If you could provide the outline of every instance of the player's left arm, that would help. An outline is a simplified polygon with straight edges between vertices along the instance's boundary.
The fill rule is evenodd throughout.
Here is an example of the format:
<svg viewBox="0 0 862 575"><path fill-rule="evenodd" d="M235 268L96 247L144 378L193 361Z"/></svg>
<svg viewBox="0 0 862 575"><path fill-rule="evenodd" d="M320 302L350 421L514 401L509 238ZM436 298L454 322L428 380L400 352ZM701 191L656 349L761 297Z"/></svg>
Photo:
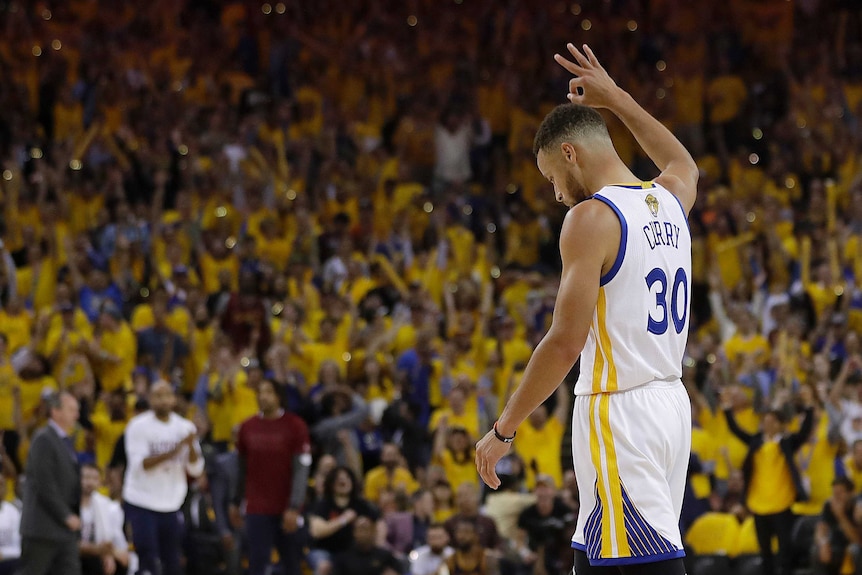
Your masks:
<svg viewBox="0 0 862 575"><path fill-rule="evenodd" d="M596 308L603 266L616 257L621 233L619 221L609 207L599 202L587 201L570 210L565 219L561 230L560 249L563 268L551 327L531 356L521 382L506 406L497 424L497 431L504 436L511 437L527 416L552 394L568 373L583 349ZM476 459L479 472L486 484L495 489L500 484L495 471L496 462L508 451L509 445L497 440L492 430L477 445Z"/></svg>

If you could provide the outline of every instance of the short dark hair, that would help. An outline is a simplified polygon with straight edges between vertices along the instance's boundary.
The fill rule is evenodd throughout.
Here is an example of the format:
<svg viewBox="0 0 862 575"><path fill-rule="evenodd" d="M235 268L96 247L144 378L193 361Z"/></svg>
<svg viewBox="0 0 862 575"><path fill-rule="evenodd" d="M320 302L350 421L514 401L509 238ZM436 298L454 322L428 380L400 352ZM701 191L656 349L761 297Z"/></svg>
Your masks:
<svg viewBox="0 0 862 575"><path fill-rule="evenodd" d="M596 134L603 135L610 139L609 132L602 116L595 109L581 105L569 103L560 105L546 115L539 128L534 139L533 150L534 155L538 155L539 151L546 150L568 138L579 139L588 134Z"/></svg>
<svg viewBox="0 0 862 575"><path fill-rule="evenodd" d="M852 492L856 489L853 481L849 477L845 476L837 476L832 482L832 486L842 485L848 490Z"/></svg>
<svg viewBox="0 0 862 575"><path fill-rule="evenodd" d="M778 423L783 425L787 423L787 417L783 410L777 409L770 409L763 415L771 415L776 419Z"/></svg>
<svg viewBox="0 0 862 575"><path fill-rule="evenodd" d="M335 495L335 484L339 473L344 472L349 476L352 484L352 488L349 501L353 502L360 498L359 484L355 473L348 466L339 465L331 470L324 479L324 495L325 499L332 501Z"/></svg>

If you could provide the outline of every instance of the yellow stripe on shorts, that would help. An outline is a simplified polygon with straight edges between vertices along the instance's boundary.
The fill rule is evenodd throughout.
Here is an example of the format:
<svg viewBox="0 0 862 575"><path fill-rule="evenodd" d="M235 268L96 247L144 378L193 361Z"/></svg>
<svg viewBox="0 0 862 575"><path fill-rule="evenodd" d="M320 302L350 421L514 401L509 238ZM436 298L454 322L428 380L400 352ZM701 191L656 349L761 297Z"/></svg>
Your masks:
<svg viewBox="0 0 862 575"><path fill-rule="evenodd" d="M601 557L630 557L631 553L625 528L623 498L618 465L609 418L610 396L606 394L595 394L590 396L590 449L592 462L596 470L598 494L602 502L603 512L601 530Z"/></svg>

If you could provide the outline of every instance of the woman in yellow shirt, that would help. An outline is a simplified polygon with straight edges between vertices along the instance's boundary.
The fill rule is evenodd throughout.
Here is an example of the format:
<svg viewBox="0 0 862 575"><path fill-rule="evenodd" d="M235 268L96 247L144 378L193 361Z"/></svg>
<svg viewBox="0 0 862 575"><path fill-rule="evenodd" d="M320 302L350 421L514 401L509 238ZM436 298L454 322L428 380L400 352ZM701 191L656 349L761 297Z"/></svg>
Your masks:
<svg viewBox="0 0 862 575"><path fill-rule="evenodd" d="M470 437L465 429L459 426L448 427L448 418L444 417L439 423L434 435L432 462L436 465L441 466L450 485L458 486L465 482L479 486L479 478L474 459L474 453Z"/></svg>

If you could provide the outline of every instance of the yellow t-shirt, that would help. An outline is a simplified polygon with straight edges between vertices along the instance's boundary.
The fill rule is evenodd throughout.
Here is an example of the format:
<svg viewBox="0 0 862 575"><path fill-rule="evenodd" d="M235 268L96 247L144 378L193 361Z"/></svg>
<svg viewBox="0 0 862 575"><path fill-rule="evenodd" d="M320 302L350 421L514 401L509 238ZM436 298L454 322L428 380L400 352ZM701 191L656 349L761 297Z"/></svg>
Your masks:
<svg viewBox="0 0 862 575"><path fill-rule="evenodd" d="M506 239L505 262L526 267L533 267L538 261L539 257L540 243L544 234L542 227L537 220L531 220L525 223L513 221L507 230Z"/></svg>
<svg viewBox="0 0 862 575"><path fill-rule="evenodd" d="M11 364L7 363L0 366L0 430L14 430L14 397L13 390L19 383L18 378Z"/></svg>
<svg viewBox="0 0 862 575"><path fill-rule="evenodd" d="M68 359L75 351L79 346L84 344L92 339L92 332L89 328L81 330L77 329L67 332L64 340L62 326L60 329L50 329L46 337L45 344L45 351L48 356L53 356L56 358L53 365L54 371L54 376L59 380ZM73 376L74 380L79 380L83 375L77 372L81 368L77 366Z"/></svg>
<svg viewBox="0 0 862 575"><path fill-rule="evenodd" d="M8 341L7 350L11 354L19 348L30 343L31 337L31 331L33 320L32 316L28 311L24 310L15 315L8 315L5 309L0 309L0 333L4 334Z"/></svg>
<svg viewBox="0 0 862 575"><path fill-rule="evenodd" d="M317 382L319 373L320 367L326 360L331 360L337 363L342 374L346 372L346 367L344 359L344 355L347 350L346 345L342 345L337 341L332 342L334 343L329 344L318 342L309 343L301 346L301 352L302 360L301 364L297 365L308 384L313 385Z"/></svg>
<svg viewBox="0 0 862 575"><path fill-rule="evenodd" d="M448 482L456 490L462 483L479 484L479 477L475 462L472 457L468 457L463 461L459 461L449 449L445 449L437 459L437 463L443 468Z"/></svg>
<svg viewBox="0 0 862 575"><path fill-rule="evenodd" d="M703 428L694 426L692 429L691 450L693 454L697 455L701 463L714 462L717 457L717 443L714 437ZM708 475L703 473L698 473L691 476L691 483L695 496L702 499L708 497L711 492L711 483Z"/></svg>
<svg viewBox="0 0 862 575"><path fill-rule="evenodd" d="M735 550L739 536L740 526L735 516L728 513L708 512L697 519L690 527L685 536L686 541L695 553L699 555L730 555Z"/></svg>
<svg viewBox="0 0 862 575"><path fill-rule="evenodd" d="M127 424L127 420L112 421L109 416L106 410L102 407L101 411L97 408L91 418L95 439L95 452L96 462L100 469L105 470L112 456L114 449L119 438L124 432Z"/></svg>
<svg viewBox="0 0 862 575"><path fill-rule="evenodd" d="M386 469L381 465L367 472L365 479L365 485L364 494L366 499L374 504L378 503L381 493L385 490L403 490L409 495L415 492L420 486L413 477L409 470L399 467L393 471L392 477L389 477Z"/></svg>
<svg viewBox="0 0 862 575"><path fill-rule="evenodd" d="M794 503L796 496L796 491L789 466L783 454L777 441L767 441L756 452L753 459L753 468L747 498L747 506L753 514L766 515L778 513L789 509Z"/></svg>
<svg viewBox="0 0 862 575"><path fill-rule="evenodd" d="M744 520L739 529L735 547L730 555L733 557L745 555L752 555L759 554L760 551L755 528L753 515Z"/></svg>
<svg viewBox="0 0 862 575"><path fill-rule="evenodd" d="M215 293L219 290L220 285L219 280L219 274L224 270L228 272L231 278L231 288L236 290L236 284L238 280L239 266L239 261L235 256L231 255L221 260L217 260L209 254L205 253L200 258L200 265L203 284L204 289L208 295Z"/></svg>
<svg viewBox="0 0 862 575"><path fill-rule="evenodd" d="M535 485L535 477L534 466L539 473L551 475L558 489L562 487L563 479L561 460L562 441L565 430L564 425L554 417L549 417L544 427L540 430L535 429L528 420L523 423L518 430L518 439L515 446L515 451L523 460L527 471L526 482L528 489L533 489Z"/></svg>
<svg viewBox="0 0 862 575"><path fill-rule="evenodd" d="M269 240L259 235L256 246L258 255L261 261L271 264L276 270L283 271L286 267L293 249L293 238L289 237L279 237Z"/></svg>
<svg viewBox="0 0 862 575"><path fill-rule="evenodd" d="M676 76L674 79L674 93L676 104L676 122L679 124L699 124L703 122L703 107L705 87L704 84L704 79L702 75L696 75L692 76Z"/></svg>
<svg viewBox="0 0 862 575"><path fill-rule="evenodd" d="M20 379L22 417L25 421L33 415L41 402L41 394L43 390L47 388L53 391L58 391L58 386L53 377L47 375L40 378L29 380Z"/></svg>
<svg viewBox="0 0 862 575"><path fill-rule="evenodd" d="M823 316L823 313L834 305L838 297L833 287L824 286L819 283L810 283L805 286L805 291L810 297L818 319Z"/></svg>
<svg viewBox="0 0 862 575"><path fill-rule="evenodd" d="M831 485L835 475L835 469L834 462L838 452L838 445L830 443L828 439L828 432L829 422L827 413L822 413L818 425L813 432L815 439L814 443L806 442L796 454L797 465L803 477L808 481L808 501L796 503L793 507L794 514L801 515L816 515L821 512L825 503L832 496L832 489ZM862 489L862 475L860 475L860 483L856 484L854 479L854 484Z"/></svg>
<svg viewBox="0 0 862 575"><path fill-rule="evenodd" d="M31 266L19 268L16 272L17 286L19 297L32 302L32 309L41 309L51 306L55 303L57 279L57 262L52 258L47 257L42 259L39 267L35 269Z"/></svg>
<svg viewBox="0 0 862 575"><path fill-rule="evenodd" d="M209 374L209 383L210 397L207 404L207 414L212 426L211 434L213 441L227 442L231 440L233 427L242 421L237 420L247 413L249 401L254 402L255 408L252 414L256 412L256 398L254 392L246 386L247 378L245 371L237 371L231 383L219 373Z"/></svg>
<svg viewBox="0 0 862 575"><path fill-rule="evenodd" d="M739 76L731 75L723 75L712 79L707 89L707 97L710 103L710 121L714 124L723 124L737 117L747 97L747 91L745 85Z"/></svg>
<svg viewBox="0 0 862 575"><path fill-rule="evenodd" d="M733 364L746 357L755 357L759 365L765 364L770 358L770 347L768 341L761 335L756 333L749 336L745 336L737 332L724 344L725 352L729 361Z"/></svg>
<svg viewBox="0 0 862 575"><path fill-rule="evenodd" d="M474 440L480 437L479 432L479 419L477 409L470 409L469 401L466 406L463 414L457 415L449 408L438 409L432 415L429 424L429 431L434 432L440 424L440 420L445 416L447 417L447 425L449 429L458 427L465 429L470 437Z"/></svg>
<svg viewBox="0 0 862 575"><path fill-rule="evenodd" d="M109 354L120 359L119 363L99 362L96 369L103 390L110 392L121 388L127 383L135 367L137 355L137 341L135 335L127 324L123 321L117 331L105 333L101 336L100 343L101 348Z"/></svg>
<svg viewBox="0 0 862 575"><path fill-rule="evenodd" d="M700 420L703 427L715 440L718 449L723 448L727 450L731 468L740 469L748 451L748 446L729 431L726 419L723 412L713 413L705 408L700 411ZM759 415L751 408L746 408L734 413L737 424L748 433L755 433L759 427L760 419ZM716 461L715 478L720 479L728 479L730 472L724 456L718 456Z"/></svg>
<svg viewBox="0 0 862 575"><path fill-rule="evenodd" d="M165 322L166 326L185 340L189 335L189 328L190 314L187 308L181 305L177 305L168 313ZM142 303L136 306L132 312L131 323L131 327L134 332L139 332L152 327L155 325L155 321L151 304Z"/></svg>
<svg viewBox="0 0 862 575"><path fill-rule="evenodd" d="M96 194L90 198L86 198L77 194L72 194L69 203L70 215L69 219L71 231L76 234L97 228L98 222L99 214L104 206L105 196L102 194Z"/></svg>

